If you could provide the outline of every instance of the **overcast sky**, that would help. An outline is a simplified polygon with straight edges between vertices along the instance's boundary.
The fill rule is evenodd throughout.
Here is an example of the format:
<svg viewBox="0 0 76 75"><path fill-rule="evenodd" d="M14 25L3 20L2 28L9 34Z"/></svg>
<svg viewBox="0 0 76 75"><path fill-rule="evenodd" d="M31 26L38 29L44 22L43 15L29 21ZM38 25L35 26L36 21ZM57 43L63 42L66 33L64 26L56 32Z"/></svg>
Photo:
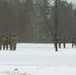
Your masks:
<svg viewBox="0 0 76 75"><path fill-rule="evenodd" d="M68 0L66 1L76 3L76 0Z"/></svg>

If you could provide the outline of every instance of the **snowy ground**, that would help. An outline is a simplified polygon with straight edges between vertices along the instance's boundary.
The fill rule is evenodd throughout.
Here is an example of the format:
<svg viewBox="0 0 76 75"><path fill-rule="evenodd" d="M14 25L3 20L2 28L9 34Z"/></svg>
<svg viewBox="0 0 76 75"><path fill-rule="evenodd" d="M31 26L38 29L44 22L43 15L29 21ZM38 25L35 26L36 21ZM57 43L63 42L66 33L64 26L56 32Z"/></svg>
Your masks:
<svg viewBox="0 0 76 75"><path fill-rule="evenodd" d="M63 45L61 49L58 49L58 52L55 52L55 50L53 46L53 44L35 44L29 43L25 44L21 43L19 44L17 44L17 48L16 51L5 50L1 50L0 53L0 75L76 75L76 48L72 48L71 44L67 44L65 49L64 50Z"/></svg>

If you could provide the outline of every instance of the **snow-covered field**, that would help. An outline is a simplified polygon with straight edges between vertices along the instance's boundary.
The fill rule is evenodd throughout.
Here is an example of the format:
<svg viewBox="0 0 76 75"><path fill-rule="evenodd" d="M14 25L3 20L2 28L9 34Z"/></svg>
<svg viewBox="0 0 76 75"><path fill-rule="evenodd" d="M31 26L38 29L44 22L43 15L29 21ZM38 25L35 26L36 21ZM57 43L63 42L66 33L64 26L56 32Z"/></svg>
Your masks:
<svg viewBox="0 0 76 75"><path fill-rule="evenodd" d="M1 50L0 53L0 75L76 75L76 48L72 48L71 44L67 44L65 50L62 45L62 48L58 49L58 52L55 52L55 48L54 48L53 44L38 44L26 43L22 44L24 43L19 43L18 45L17 43L17 47L16 51L5 50Z"/></svg>

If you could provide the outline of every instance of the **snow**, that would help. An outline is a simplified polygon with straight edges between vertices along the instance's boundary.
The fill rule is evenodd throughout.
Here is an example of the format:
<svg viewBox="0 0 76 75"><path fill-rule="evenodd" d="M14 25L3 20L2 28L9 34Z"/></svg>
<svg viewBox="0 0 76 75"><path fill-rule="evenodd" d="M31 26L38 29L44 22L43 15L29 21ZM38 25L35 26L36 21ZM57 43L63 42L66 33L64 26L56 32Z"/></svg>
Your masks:
<svg viewBox="0 0 76 75"><path fill-rule="evenodd" d="M55 52L55 49L53 44L49 44L37 43L19 43L18 42L16 51L5 50L1 50L0 53L0 75L76 75L76 50L75 46L74 48L71 47L73 46L69 43L66 44L66 49L65 47L64 49L62 44L62 48L58 49L58 52Z"/></svg>

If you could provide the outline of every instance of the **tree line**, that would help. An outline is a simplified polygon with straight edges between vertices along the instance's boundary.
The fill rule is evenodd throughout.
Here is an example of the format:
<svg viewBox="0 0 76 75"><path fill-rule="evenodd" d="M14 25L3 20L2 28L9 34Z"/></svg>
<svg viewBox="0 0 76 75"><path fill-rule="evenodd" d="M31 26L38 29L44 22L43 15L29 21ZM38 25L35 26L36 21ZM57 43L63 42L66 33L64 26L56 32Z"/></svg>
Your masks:
<svg viewBox="0 0 76 75"><path fill-rule="evenodd" d="M58 35L66 36L67 42L71 42L71 39L72 35L76 32L75 28L76 30L76 9L72 3L69 3L65 0L57 0L57 10L56 12L56 7L55 0L0 0L0 35L3 36L12 35L16 35L18 38L18 42L22 42L39 43L48 43L52 42L52 39L55 33ZM57 15L57 26L55 23L56 13Z"/></svg>

